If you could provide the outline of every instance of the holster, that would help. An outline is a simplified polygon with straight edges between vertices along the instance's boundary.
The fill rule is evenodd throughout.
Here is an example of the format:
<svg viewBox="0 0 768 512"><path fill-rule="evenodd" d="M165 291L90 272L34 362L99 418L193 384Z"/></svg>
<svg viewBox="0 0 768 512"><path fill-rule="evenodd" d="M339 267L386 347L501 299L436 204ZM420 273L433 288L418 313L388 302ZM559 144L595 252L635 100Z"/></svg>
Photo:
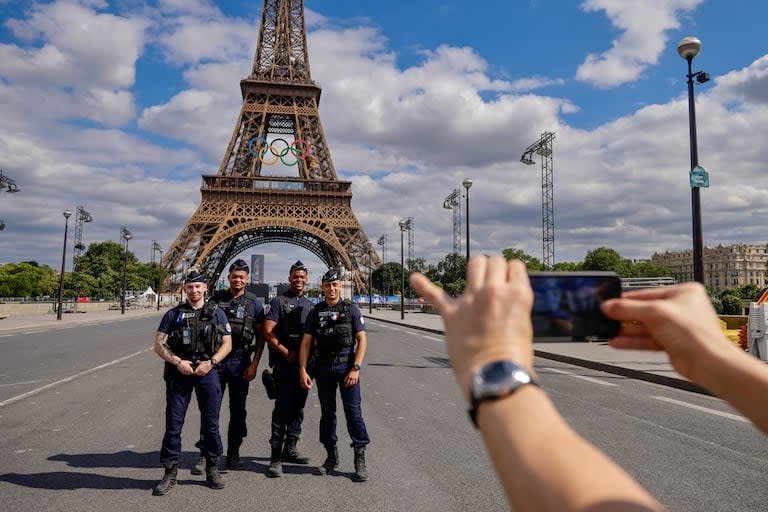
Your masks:
<svg viewBox="0 0 768 512"><path fill-rule="evenodd" d="M273 373L269 369L265 369L262 373L262 381L269 399L272 400L276 399L278 390L276 381Z"/></svg>

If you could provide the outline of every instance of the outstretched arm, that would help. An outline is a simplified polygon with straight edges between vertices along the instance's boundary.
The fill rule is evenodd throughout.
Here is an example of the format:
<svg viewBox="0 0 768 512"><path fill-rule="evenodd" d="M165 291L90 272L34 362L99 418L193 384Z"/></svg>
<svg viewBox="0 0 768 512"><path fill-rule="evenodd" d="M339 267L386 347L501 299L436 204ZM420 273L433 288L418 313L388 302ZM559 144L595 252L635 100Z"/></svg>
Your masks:
<svg viewBox="0 0 768 512"><path fill-rule="evenodd" d="M511 506L517 511L562 511L566 510L655 511L664 509L637 482L596 448L575 433L559 414L544 391L536 386L526 385L504 398L482 402L478 411L478 427ZM524 264L519 261L506 262L503 258L479 256L469 260L466 293L453 300L421 274L412 274L411 283L416 291L431 301L444 320L448 353L457 379L465 396L469 397L472 374L481 367L496 360L511 360L533 372L532 328L530 318L533 296Z"/></svg>
<svg viewBox="0 0 768 512"><path fill-rule="evenodd" d="M617 348L666 351L674 368L684 377L704 387L731 404L764 432L768 434L768 409L765 398L768 394L768 369L764 364L735 346L723 334L718 318L704 287L698 283L685 283L677 286L650 289L627 293L622 298L606 301L601 308L607 316L626 323L618 336L610 341L611 345Z"/></svg>

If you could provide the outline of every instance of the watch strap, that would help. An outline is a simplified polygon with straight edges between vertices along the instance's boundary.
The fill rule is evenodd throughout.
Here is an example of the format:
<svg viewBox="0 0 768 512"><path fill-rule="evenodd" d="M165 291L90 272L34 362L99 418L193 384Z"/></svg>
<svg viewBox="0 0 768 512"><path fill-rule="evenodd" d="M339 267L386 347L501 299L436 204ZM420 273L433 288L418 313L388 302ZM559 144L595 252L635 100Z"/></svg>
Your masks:
<svg viewBox="0 0 768 512"><path fill-rule="evenodd" d="M508 385L493 393L486 392L481 396L478 397L474 388L474 383L475 379L473 379L473 388L470 393L470 406L468 413L475 428L478 428L477 420L477 416L479 405L486 401L492 401L507 397L513 394L522 387L529 384L540 387L538 381L532 376L528 370L520 367L515 363L504 361L496 361L487 365L479 370L475 375L480 375L484 370L492 365L501 363L510 365L514 370L510 373Z"/></svg>

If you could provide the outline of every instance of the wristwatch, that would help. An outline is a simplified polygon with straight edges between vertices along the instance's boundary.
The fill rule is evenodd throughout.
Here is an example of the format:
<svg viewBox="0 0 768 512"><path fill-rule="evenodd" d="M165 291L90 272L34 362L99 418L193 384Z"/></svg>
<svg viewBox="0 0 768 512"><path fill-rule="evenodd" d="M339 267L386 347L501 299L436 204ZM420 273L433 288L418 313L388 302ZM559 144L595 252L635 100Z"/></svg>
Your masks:
<svg viewBox="0 0 768 512"><path fill-rule="evenodd" d="M353 364L351 368L353 370L357 370L358 372L361 368L361 366L357 364Z"/></svg>
<svg viewBox="0 0 768 512"><path fill-rule="evenodd" d="M218 362L215 358L211 358L210 361L212 368L217 368L219 363Z"/></svg>
<svg viewBox="0 0 768 512"><path fill-rule="evenodd" d="M522 386L527 384L540 385L526 369L509 360L499 360L487 364L478 370L473 377L470 390L471 405L468 412L473 424L477 429L477 410L482 401L498 399L510 395Z"/></svg>

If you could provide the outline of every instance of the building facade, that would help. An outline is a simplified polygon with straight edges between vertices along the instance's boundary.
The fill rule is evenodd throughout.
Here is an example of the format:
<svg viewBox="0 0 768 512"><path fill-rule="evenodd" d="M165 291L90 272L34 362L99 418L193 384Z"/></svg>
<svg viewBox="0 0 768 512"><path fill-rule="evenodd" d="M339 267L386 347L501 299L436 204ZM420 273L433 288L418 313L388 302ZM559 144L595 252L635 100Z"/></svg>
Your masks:
<svg viewBox="0 0 768 512"><path fill-rule="evenodd" d="M737 244L725 247L721 245L713 248L704 248L703 258L704 274L704 284L717 291L753 284L761 288L768 285L768 245L757 245ZM693 281L693 266L692 249L688 251L656 253L651 257L652 263L664 266L670 269L674 278L679 282Z"/></svg>

